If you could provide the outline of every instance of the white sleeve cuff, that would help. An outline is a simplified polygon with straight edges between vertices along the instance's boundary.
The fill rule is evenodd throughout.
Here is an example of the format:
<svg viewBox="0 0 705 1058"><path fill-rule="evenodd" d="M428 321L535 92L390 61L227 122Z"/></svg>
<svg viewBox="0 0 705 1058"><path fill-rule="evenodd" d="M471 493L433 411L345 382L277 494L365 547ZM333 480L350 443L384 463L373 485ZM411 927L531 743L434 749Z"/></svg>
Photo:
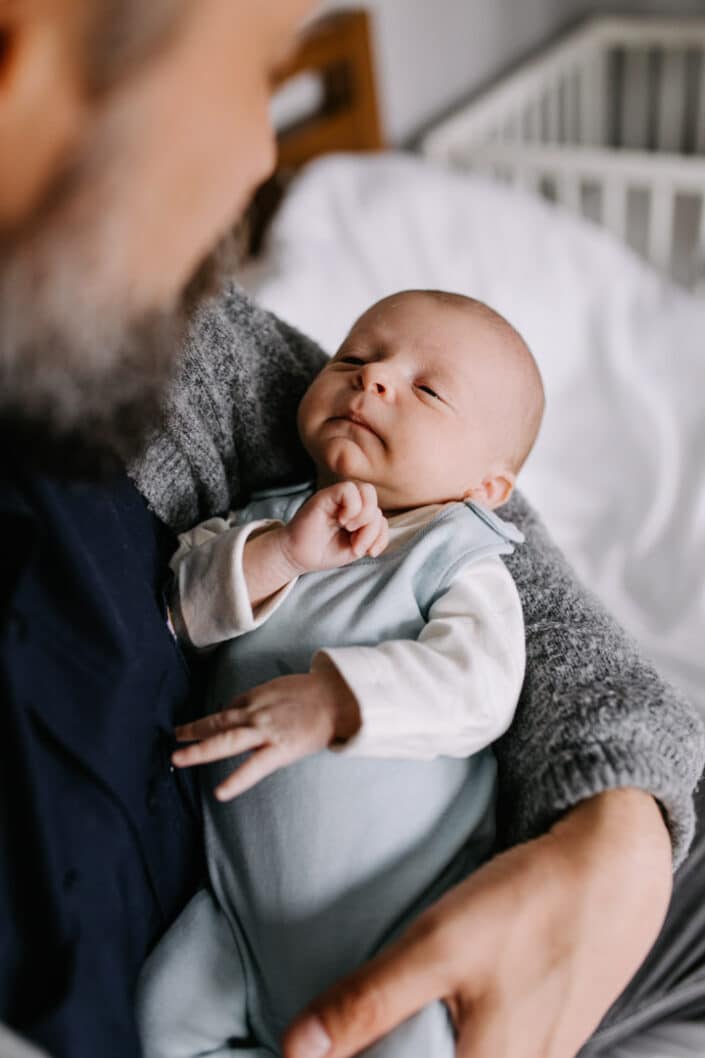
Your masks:
<svg viewBox="0 0 705 1058"><path fill-rule="evenodd" d="M173 620L180 638L184 636L195 649L206 649L255 629L270 617L292 590L297 578L290 581L262 602L253 610L243 569L243 555L246 542L252 536L284 523L268 519L249 522L241 527L228 528L223 519L223 531L211 535L202 542L181 554L175 566L177 604L171 607Z"/></svg>
<svg viewBox="0 0 705 1058"><path fill-rule="evenodd" d="M323 649L316 652L311 663L311 671L322 671L331 662L343 678L357 700L361 718L361 725L358 733L343 743L334 743L328 748L343 755L382 757L415 757L414 752L404 752L411 749L400 713L400 698L386 685L378 663L378 647L345 647Z"/></svg>

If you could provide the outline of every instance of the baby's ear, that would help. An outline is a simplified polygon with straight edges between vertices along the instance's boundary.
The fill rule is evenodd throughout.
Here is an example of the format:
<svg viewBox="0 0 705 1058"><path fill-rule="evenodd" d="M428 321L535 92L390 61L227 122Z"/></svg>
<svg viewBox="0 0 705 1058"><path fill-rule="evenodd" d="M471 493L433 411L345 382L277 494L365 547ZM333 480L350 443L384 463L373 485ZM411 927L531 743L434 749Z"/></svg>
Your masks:
<svg viewBox="0 0 705 1058"><path fill-rule="evenodd" d="M479 485L467 491L464 498L472 500L489 509L495 509L508 501L512 493L516 478L514 474L508 469L494 475L486 477Z"/></svg>

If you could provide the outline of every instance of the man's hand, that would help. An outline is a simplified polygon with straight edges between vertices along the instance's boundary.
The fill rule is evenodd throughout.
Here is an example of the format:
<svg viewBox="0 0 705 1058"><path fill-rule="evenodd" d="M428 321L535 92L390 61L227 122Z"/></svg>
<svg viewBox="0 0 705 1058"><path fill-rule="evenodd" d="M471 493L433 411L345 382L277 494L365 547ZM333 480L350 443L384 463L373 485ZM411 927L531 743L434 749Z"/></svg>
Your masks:
<svg viewBox="0 0 705 1058"><path fill-rule="evenodd" d="M366 965L316 999L287 1031L283 1043L284 1058L349 1058L430 1002L445 999L457 1032L457 1058L573 1058L640 965L656 937L666 913L671 887L670 842L656 803L643 791L615 790L592 798L570 811L547 835L497 856L420 916L403 936Z"/></svg>
<svg viewBox="0 0 705 1058"><path fill-rule="evenodd" d="M249 751L254 751L214 792L220 801L230 800L278 769L325 748L333 741L351 737L361 725L357 700L334 665L330 663L326 668L313 673L280 677L258 686L236 699L231 708L177 728L176 734L179 741L194 741L193 745L177 751L172 756L173 763L181 767L224 759Z"/></svg>
<svg viewBox="0 0 705 1058"><path fill-rule="evenodd" d="M388 541L388 523L378 505L376 491L373 485L361 482L343 481L317 491L297 512L288 525L280 530L282 548L292 567L301 572L336 568L349 563L365 555L375 557L383 551Z"/></svg>

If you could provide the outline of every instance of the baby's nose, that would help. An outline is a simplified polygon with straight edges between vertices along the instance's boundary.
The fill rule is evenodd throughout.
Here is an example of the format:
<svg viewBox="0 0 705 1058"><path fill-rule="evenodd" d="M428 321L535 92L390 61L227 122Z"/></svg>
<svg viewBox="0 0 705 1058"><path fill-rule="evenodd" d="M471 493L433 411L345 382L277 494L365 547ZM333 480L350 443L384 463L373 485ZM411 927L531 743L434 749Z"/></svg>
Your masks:
<svg viewBox="0 0 705 1058"><path fill-rule="evenodd" d="M361 371L360 376L362 388L366 391L381 396L388 396L391 391L389 380L378 366L368 364Z"/></svg>

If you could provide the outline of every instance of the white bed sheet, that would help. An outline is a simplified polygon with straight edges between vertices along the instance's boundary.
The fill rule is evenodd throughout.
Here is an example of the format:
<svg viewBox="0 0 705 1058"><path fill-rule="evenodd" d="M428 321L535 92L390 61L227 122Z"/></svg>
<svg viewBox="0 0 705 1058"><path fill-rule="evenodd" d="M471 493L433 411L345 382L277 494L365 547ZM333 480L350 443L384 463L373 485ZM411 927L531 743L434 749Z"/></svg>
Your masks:
<svg viewBox="0 0 705 1058"><path fill-rule="evenodd" d="M538 508L582 577L636 636L659 667L705 709L705 303L666 283L608 233L528 194L464 174L452 173L413 156L392 153L373 156L337 155L312 163L292 186L272 228L263 262L244 271L243 282L263 303L334 351L355 317L379 296L407 287L433 287L473 294L503 312L523 333L539 361L547 389L547 412L540 440L521 477L521 486Z"/></svg>

